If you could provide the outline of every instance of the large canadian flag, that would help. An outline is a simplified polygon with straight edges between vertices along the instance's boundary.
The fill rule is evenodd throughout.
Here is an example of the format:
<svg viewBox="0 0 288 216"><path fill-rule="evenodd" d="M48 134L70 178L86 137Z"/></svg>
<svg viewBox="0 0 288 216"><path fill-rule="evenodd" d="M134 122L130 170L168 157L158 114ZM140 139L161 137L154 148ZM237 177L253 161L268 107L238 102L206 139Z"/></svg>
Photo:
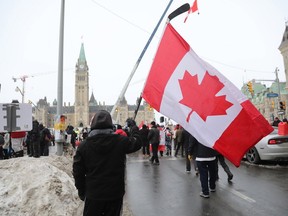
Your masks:
<svg viewBox="0 0 288 216"><path fill-rule="evenodd" d="M238 167L245 153L262 138L270 133L273 129L268 122L262 115L239 89L218 71L212 66L203 60L192 50L190 46L168 22L158 48L141 96L155 109L159 112L180 124L200 142L205 145L216 150Z"/></svg>

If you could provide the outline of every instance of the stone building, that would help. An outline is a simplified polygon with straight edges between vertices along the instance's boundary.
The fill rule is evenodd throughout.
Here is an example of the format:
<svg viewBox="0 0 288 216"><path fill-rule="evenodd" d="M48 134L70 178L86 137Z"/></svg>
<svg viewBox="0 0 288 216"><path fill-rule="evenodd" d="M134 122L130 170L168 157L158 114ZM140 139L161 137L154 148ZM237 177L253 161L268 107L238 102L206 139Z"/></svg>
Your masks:
<svg viewBox="0 0 288 216"><path fill-rule="evenodd" d="M63 113L66 117L66 124L71 125L78 128L89 126L90 120L95 113L99 110L103 109L111 112L114 105L107 105L104 103L97 102L92 91L90 98L89 97L89 68L86 60L83 42L81 45L80 54L75 67L75 100L74 104L64 103L63 108ZM54 127L54 123L57 112L57 100L55 99L52 104L48 103L47 99L45 96L44 99L40 99L37 103L33 110L33 115L35 119L42 123L47 127L52 128ZM117 106L116 111L112 117L116 123L121 125L125 125L125 121L129 118L133 117L137 106L136 103L137 100L135 98L135 105L129 105L124 97ZM154 120L154 110L145 101L140 106L135 120L139 125L142 121L147 124Z"/></svg>
<svg viewBox="0 0 288 216"><path fill-rule="evenodd" d="M253 93L249 92L247 84L244 84L241 89L241 90L251 101L265 118L270 122L272 122L276 116L281 118L279 119L287 118L288 102L288 85L287 81L288 75L288 23L287 21L283 36L280 44L279 49L283 58L284 66L286 81L284 82L279 82L277 74L276 75L276 79L269 88L259 82L252 81ZM277 68L275 72L277 73Z"/></svg>
<svg viewBox="0 0 288 216"><path fill-rule="evenodd" d="M286 27L283 35L282 40L280 44L279 49L281 53L281 54L283 57L284 67L286 79L287 81L288 73L288 22L286 22ZM288 89L288 85L286 81L286 89Z"/></svg>

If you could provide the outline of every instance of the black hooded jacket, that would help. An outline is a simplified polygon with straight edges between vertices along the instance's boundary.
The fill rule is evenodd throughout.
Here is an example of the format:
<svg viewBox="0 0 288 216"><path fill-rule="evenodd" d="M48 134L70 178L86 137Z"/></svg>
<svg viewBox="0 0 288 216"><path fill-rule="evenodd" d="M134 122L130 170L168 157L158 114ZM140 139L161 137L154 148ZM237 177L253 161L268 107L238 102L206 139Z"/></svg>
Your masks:
<svg viewBox="0 0 288 216"><path fill-rule="evenodd" d="M73 160L73 174L75 181L75 185L78 190L79 196L84 196L90 199L99 200L112 200L122 198L125 192L125 177L126 155L127 154L134 152L140 149L142 145L142 142L137 129L131 131L130 137L122 136L113 132L113 126L111 116L107 111L102 110L96 112L91 124L91 131L86 140L83 141L77 149L76 153Z"/></svg>

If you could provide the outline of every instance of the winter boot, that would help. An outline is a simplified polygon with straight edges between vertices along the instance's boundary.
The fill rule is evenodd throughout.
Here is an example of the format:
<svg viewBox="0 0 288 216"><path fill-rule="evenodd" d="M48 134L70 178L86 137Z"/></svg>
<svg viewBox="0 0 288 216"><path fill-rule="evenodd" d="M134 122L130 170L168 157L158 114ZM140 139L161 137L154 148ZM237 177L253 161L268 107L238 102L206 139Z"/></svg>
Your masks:
<svg viewBox="0 0 288 216"><path fill-rule="evenodd" d="M224 171L227 173L228 179L226 180L231 181L233 179L233 175L228 167L225 167Z"/></svg>

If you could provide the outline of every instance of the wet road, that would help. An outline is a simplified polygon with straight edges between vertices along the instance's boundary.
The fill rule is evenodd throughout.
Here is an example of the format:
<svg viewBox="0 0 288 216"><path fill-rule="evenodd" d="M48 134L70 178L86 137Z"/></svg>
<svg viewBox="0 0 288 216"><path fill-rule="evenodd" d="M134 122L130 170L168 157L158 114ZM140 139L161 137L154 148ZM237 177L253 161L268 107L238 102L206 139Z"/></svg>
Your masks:
<svg viewBox="0 0 288 216"><path fill-rule="evenodd" d="M151 165L147 159L143 159L140 153L128 156L127 167L127 176L126 197L134 216L219 216L284 216L288 215L288 167L273 166L267 169L267 166L259 166L247 165L244 161L238 169L227 161L234 176L232 183L227 183L227 175L219 165L219 180L216 186L216 192L210 194L210 198L206 199L199 196L201 190L199 177L197 177L193 171L189 175L185 171L185 159L181 157L164 157L160 159L160 166Z"/></svg>

